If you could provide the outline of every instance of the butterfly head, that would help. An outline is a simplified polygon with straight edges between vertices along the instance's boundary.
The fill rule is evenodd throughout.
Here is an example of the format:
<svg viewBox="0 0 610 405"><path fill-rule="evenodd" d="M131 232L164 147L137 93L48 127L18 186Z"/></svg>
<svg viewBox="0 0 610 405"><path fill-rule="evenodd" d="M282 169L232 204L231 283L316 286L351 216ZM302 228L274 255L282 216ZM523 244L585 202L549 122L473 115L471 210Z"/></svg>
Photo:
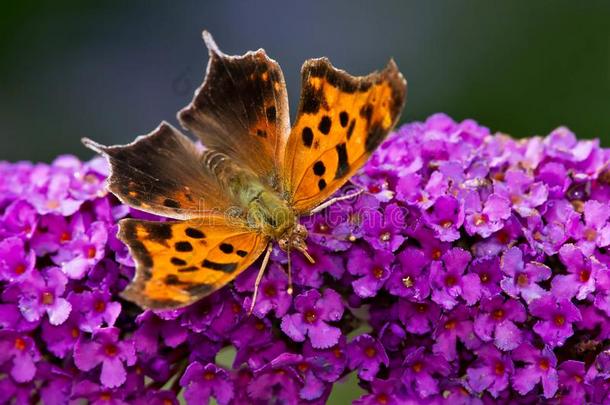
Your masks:
<svg viewBox="0 0 610 405"><path fill-rule="evenodd" d="M302 225L297 223L287 232L280 238L278 240L278 244L281 249L287 252L293 250L297 250L301 252L311 263L314 263L314 259L310 256L307 250L307 246L305 242L308 236L308 232L306 228Z"/></svg>

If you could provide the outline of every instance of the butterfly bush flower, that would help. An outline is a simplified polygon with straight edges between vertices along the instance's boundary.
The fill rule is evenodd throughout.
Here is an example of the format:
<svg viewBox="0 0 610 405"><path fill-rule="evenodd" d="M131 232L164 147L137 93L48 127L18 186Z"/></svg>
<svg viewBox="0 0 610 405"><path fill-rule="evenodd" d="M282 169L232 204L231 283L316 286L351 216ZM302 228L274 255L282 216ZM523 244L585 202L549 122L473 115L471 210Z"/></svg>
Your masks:
<svg viewBox="0 0 610 405"><path fill-rule="evenodd" d="M296 251L291 254L293 294L288 294L288 257L274 248L252 315L248 315L259 261L225 288L184 309L143 311L120 295L134 275L134 260L117 236L118 220L128 217L151 220L160 218L125 206L103 188L109 171L103 158L86 162L64 155L49 164L0 162L0 402L64 404L87 401L94 404L198 404L212 399L221 404L326 404L334 387L351 375L358 379L360 391L353 390L356 404L608 403L610 392L610 152L594 140L580 140L563 126L547 136L519 140L491 132L470 119L459 123L442 113L399 128L375 152L365 166L337 195L347 195L364 187L365 193L338 203L302 221L309 231L308 248L316 263L311 263Z"/></svg>

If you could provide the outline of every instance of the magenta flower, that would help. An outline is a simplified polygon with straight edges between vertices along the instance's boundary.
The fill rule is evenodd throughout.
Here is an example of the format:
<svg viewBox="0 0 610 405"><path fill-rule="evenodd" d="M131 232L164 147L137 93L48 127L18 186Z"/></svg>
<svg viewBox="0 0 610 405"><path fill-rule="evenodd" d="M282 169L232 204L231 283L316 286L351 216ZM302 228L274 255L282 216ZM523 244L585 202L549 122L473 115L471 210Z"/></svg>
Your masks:
<svg viewBox="0 0 610 405"><path fill-rule="evenodd" d="M463 225L464 219L464 209L457 198L450 196L442 196L437 199L430 212L425 215L425 221L435 232L437 238L444 242L453 242L459 238L459 228Z"/></svg>
<svg viewBox="0 0 610 405"><path fill-rule="evenodd" d="M31 381L34 377L37 368L36 363L40 357L39 351L36 347L33 339L26 335L11 331L0 330L0 366L7 366L6 370L16 382L21 383Z"/></svg>
<svg viewBox="0 0 610 405"><path fill-rule="evenodd" d="M559 256L562 262L566 267L567 275L558 274L553 278L551 290L555 296L569 300L575 297L579 300L585 299L591 293L595 291L597 274L608 269L593 257L590 258L584 255L580 248L572 244L566 244L559 250Z"/></svg>
<svg viewBox="0 0 610 405"><path fill-rule="evenodd" d="M504 225L504 221L508 219L511 214L510 201L503 197L493 194L488 197L486 201L482 202L478 193L470 193L471 198L466 199L468 205L465 208L466 216L464 226L467 232L471 235L477 234L485 238L502 229Z"/></svg>
<svg viewBox="0 0 610 405"><path fill-rule="evenodd" d="M259 296L253 310L253 314L260 318L265 317L269 312L274 311L277 317L281 317L285 315L290 308L293 299L287 291L288 283L288 279L287 275L280 266L271 265L262 280L259 289ZM257 271L252 271L236 280L236 289L239 291L253 291ZM251 295L244 300L244 308L249 309L251 305Z"/></svg>
<svg viewBox="0 0 610 405"><path fill-rule="evenodd" d="M343 305L341 301L341 297L333 289L327 289L321 294L316 290L310 290L300 295L295 298L295 309L299 312L287 315L282 318L281 329L285 333L294 341L303 342L308 335L313 347L318 348L327 348L335 345L338 341L341 334L339 328L330 325L326 322L335 322L341 319L343 312Z"/></svg>
<svg viewBox="0 0 610 405"><path fill-rule="evenodd" d="M347 267L349 273L355 276L362 276L352 282L355 294L363 298L374 296L384 285L390 274L391 267L394 260L394 255L385 251L368 251L362 248L354 248L348 260Z"/></svg>
<svg viewBox="0 0 610 405"><path fill-rule="evenodd" d="M401 378L404 385L409 389L413 389L423 399L435 394L439 393L438 377L447 376L450 372L450 366L443 356L425 353L425 347L420 347L411 350L405 354L403 365L404 371Z"/></svg>
<svg viewBox="0 0 610 405"><path fill-rule="evenodd" d="M132 341L119 341L119 335L120 331L118 328L110 327L97 330L93 335L92 340L81 337L76 344L74 350L74 361L77 367L83 371L89 371L102 364L100 380L103 385L110 388L118 387L124 383L127 377L127 373L125 369L125 365L130 366L134 364L136 360L134 342Z"/></svg>
<svg viewBox="0 0 610 405"><path fill-rule="evenodd" d="M498 296L493 297L493 298L481 301L479 312L476 317L474 323L474 330L477 336L482 340L486 342L493 342L498 349L505 351L514 349L519 346L522 340L522 332L515 322L524 322L527 316L525 308L518 302L510 299L505 300Z"/></svg>
<svg viewBox="0 0 610 405"><path fill-rule="evenodd" d="M0 280L15 281L19 281L28 278L34 269L36 257L34 252L26 249L24 242L20 237L10 237L0 241Z"/></svg>
<svg viewBox="0 0 610 405"><path fill-rule="evenodd" d="M347 351L348 365L350 369L358 369L358 376L364 380L369 381L373 380L377 374L382 364L388 367L389 363L389 358L383 346L379 341L367 334L357 336L348 346Z"/></svg>
<svg viewBox="0 0 610 405"><path fill-rule="evenodd" d="M481 295L481 284L479 276L473 273L465 274L464 273L471 259L471 255L465 250L459 248L455 248L443 254L442 261L432 262L430 266L430 275L431 285L433 289L432 296L432 300L446 309L450 309L458 304L458 298L461 296L468 305L472 305L477 302Z"/></svg>
<svg viewBox="0 0 610 405"><path fill-rule="evenodd" d="M405 213L399 205L395 204L390 204L385 207L384 212L374 211L370 213L363 223L364 238L374 249L381 250L385 250L392 253L398 249L405 239L401 232L405 225Z"/></svg>
<svg viewBox="0 0 610 405"><path fill-rule="evenodd" d="M423 250L408 246L397 256L400 264L394 268L387 282L387 288L390 293L398 296L416 300L422 300L428 297L430 293L430 289L429 272L427 266L431 261L425 257Z"/></svg>
<svg viewBox="0 0 610 405"><path fill-rule="evenodd" d="M551 295L547 295L531 302L529 306L530 313L540 319L534 326L533 330L542 338L544 342L552 347L558 346L562 346L566 339L573 334L573 330L572 323L582 320L580 312L576 306L569 301L564 299L558 299Z"/></svg>
<svg viewBox="0 0 610 405"><path fill-rule="evenodd" d="M413 302L402 299L398 303L398 316L400 320L405 326L406 330L411 333L418 334L423 334L428 333L435 329L440 317L441 311L440 307L435 303L426 301L420 302Z"/></svg>
<svg viewBox="0 0 610 405"><path fill-rule="evenodd" d="M494 346L486 345L476 350L478 358L467 370L467 386L476 393L480 393L487 391L496 399L509 385L510 379L514 371L513 363L510 356L497 350Z"/></svg>
<svg viewBox="0 0 610 405"><path fill-rule="evenodd" d="M229 403L233 397L233 388L229 376L226 371L211 363L204 366L197 362L190 364L183 375L180 380L180 385L186 388L184 395L188 404L196 404L205 403L209 401L213 396L219 404L224 405Z"/></svg>
<svg viewBox="0 0 610 405"><path fill-rule="evenodd" d="M512 356L513 360L524 362L526 367L516 369L513 379L513 386L520 394L524 395L530 392L537 383L541 382L545 398L550 398L554 396L558 388L558 374L556 369L557 359L550 348L545 348L541 351L536 349L527 342L513 351Z"/></svg>
<svg viewBox="0 0 610 405"><path fill-rule="evenodd" d="M501 265L502 270L505 275L500 284L504 292L514 298L521 297L528 303L546 294L546 292L538 283L551 278L551 271L549 267L541 263L535 262L524 263L522 251L516 247L507 249L502 258Z"/></svg>
<svg viewBox="0 0 610 405"><path fill-rule="evenodd" d="M28 280L21 285L19 303L19 307L25 319L31 322L39 320L44 313L48 314L49 322L53 325L58 325L64 322L68 317L72 309L70 302L62 297L66 288L67 280L66 276L57 268L53 267L46 270L43 277L41 274L32 275Z"/></svg>

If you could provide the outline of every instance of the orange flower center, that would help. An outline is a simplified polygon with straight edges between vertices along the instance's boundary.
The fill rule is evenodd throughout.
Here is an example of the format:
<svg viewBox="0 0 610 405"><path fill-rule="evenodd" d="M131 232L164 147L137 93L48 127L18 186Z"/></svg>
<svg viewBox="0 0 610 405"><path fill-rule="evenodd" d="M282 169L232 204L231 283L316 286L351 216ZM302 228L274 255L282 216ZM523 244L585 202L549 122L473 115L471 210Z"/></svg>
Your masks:
<svg viewBox="0 0 610 405"><path fill-rule="evenodd" d="M389 400L387 394L383 393L376 395L376 400L378 403L383 405L388 404Z"/></svg>
<svg viewBox="0 0 610 405"><path fill-rule="evenodd" d="M499 376L504 375L505 371L505 367L503 363L498 361L498 363L497 361L494 368L494 372Z"/></svg>
<svg viewBox="0 0 610 405"><path fill-rule="evenodd" d="M16 275L20 275L24 273L26 270L26 266L22 263L20 263L15 267L14 272Z"/></svg>
<svg viewBox="0 0 610 405"><path fill-rule="evenodd" d="M100 312L104 312L106 308L106 304L105 302L101 300L97 300L94 305L94 307L95 311Z"/></svg>
<svg viewBox="0 0 610 405"><path fill-rule="evenodd" d="M87 250L86 254L89 259L91 259L95 257L96 255L96 248L94 247L89 247Z"/></svg>
<svg viewBox="0 0 610 405"><path fill-rule="evenodd" d="M370 346L364 350L365 355L370 358L376 357L377 351L374 347Z"/></svg>
<svg viewBox="0 0 610 405"><path fill-rule="evenodd" d="M112 398L111 394L107 392L104 392L100 394L100 400L105 401L110 401Z"/></svg>
<svg viewBox="0 0 610 405"><path fill-rule="evenodd" d="M417 362L412 365L412 369L415 373L419 373L423 368L423 364L421 362Z"/></svg>
<svg viewBox="0 0 610 405"><path fill-rule="evenodd" d="M450 228L453 224L454 223L450 220L444 220L440 222L440 224L441 226L446 229Z"/></svg>
<svg viewBox="0 0 610 405"><path fill-rule="evenodd" d="M380 235L380 240L386 242L390 240L391 236L392 235L388 232L385 232Z"/></svg>
<svg viewBox="0 0 610 405"><path fill-rule="evenodd" d="M41 297L41 301L43 305L49 305L53 304L54 300L54 296L52 293L48 292L44 292Z"/></svg>
<svg viewBox="0 0 610 405"><path fill-rule="evenodd" d="M557 326L563 326L565 323L565 318L563 315L559 314L554 316L554 321Z"/></svg>
<svg viewBox="0 0 610 405"><path fill-rule="evenodd" d="M210 381L208 380L213 380L215 378L215 374L214 373L210 371L206 371L205 373L204 371L203 377L204 379Z"/></svg>
<svg viewBox="0 0 610 405"><path fill-rule="evenodd" d="M416 308L417 312L422 313L426 312L427 308L427 305L422 303L418 304L417 304Z"/></svg>
<svg viewBox="0 0 610 405"><path fill-rule="evenodd" d="M375 267L373 270L373 274L375 278L380 279L382 278L384 273L383 269L379 267Z"/></svg>
<svg viewBox="0 0 610 405"><path fill-rule="evenodd" d="M539 362L539 368L544 371L546 371L550 368L550 364L548 360L546 359L541 359Z"/></svg>
<svg viewBox="0 0 610 405"><path fill-rule="evenodd" d="M452 275L447 275L445 278L445 283L447 287L452 287L456 285L457 283L457 279Z"/></svg>
<svg viewBox="0 0 610 405"><path fill-rule="evenodd" d="M595 229L594 229L589 228L585 230L584 235L587 241L592 242L596 240L597 238L597 233Z"/></svg>
<svg viewBox="0 0 610 405"><path fill-rule="evenodd" d="M482 214L475 214L474 218L474 222L475 226L481 226L488 222L487 221L487 216Z"/></svg>
<svg viewBox="0 0 610 405"><path fill-rule="evenodd" d="M410 276L405 276L407 277L402 278L402 282L405 287L409 288L413 286L413 282Z"/></svg>
<svg viewBox="0 0 610 405"><path fill-rule="evenodd" d="M431 255L433 260L437 260L440 259L442 253L440 249L438 248L434 248L431 253Z"/></svg>
<svg viewBox="0 0 610 405"><path fill-rule="evenodd" d="M277 290L274 285L270 284L266 286L264 290L264 294L268 297L273 298L277 296Z"/></svg>
<svg viewBox="0 0 610 405"><path fill-rule="evenodd" d="M316 313L314 310L309 310L305 312L304 317L306 322L311 324L315 322L317 318L317 314Z"/></svg>
<svg viewBox="0 0 610 405"><path fill-rule="evenodd" d="M309 369L309 365L306 363L299 363L297 366L298 370L303 373L307 372Z"/></svg>
<svg viewBox="0 0 610 405"><path fill-rule="evenodd" d="M525 287L529 284L529 280L527 275L528 274L522 273L518 275L517 280L517 284L521 287Z"/></svg>
<svg viewBox="0 0 610 405"><path fill-rule="evenodd" d="M504 309L497 309L493 311L492 316L493 314L494 319L498 320L498 321L503 319L505 314L503 310Z"/></svg>
<svg viewBox="0 0 610 405"><path fill-rule="evenodd" d="M590 280L590 272L587 270L582 270L581 272L580 270L579 277L580 281L584 283Z"/></svg>
<svg viewBox="0 0 610 405"><path fill-rule="evenodd" d="M118 348L113 344L107 344L104 349L105 352L107 356L112 357L114 357L118 352Z"/></svg>
<svg viewBox="0 0 610 405"><path fill-rule="evenodd" d="M480 279L483 283L487 283L490 279L490 277L488 273L481 273L480 275Z"/></svg>
<svg viewBox="0 0 610 405"><path fill-rule="evenodd" d="M71 240L71 234L65 231L60 235L60 242L64 243Z"/></svg>
<svg viewBox="0 0 610 405"><path fill-rule="evenodd" d="M455 328L456 326L456 321L454 320L450 320L446 322L444 326L446 330L447 329L450 330Z"/></svg>
<svg viewBox="0 0 610 405"><path fill-rule="evenodd" d="M21 351L25 350L26 346L26 344L25 340L19 337L17 338L16 338L14 342L14 346L17 350Z"/></svg>

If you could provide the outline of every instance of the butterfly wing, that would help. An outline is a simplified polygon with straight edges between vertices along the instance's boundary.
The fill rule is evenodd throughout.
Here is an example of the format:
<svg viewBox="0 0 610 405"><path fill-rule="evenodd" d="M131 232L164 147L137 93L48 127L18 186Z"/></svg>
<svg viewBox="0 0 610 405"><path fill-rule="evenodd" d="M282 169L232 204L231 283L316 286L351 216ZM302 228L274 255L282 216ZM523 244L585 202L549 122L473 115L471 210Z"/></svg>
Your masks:
<svg viewBox="0 0 610 405"><path fill-rule="evenodd" d="M108 189L123 202L140 210L176 219L185 219L202 216L205 211L225 208L231 205L229 197L223 190L216 173L202 158L203 154L197 148L193 142L169 124L164 122L150 134L138 137L133 143L122 146L104 146L87 139L82 140L86 146L106 156L111 164L111 174L108 179Z"/></svg>
<svg viewBox="0 0 610 405"><path fill-rule="evenodd" d="M278 169L289 128L288 104L285 84L282 72L278 64L267 56L262 49L239 56L229 56L220 51L209 33L204 32L203 36L209 51L209 60L206 77L202 86L197 90L191 103L177 114L182 125L196 134L202 141L206 147L223 153L240 165L256 173L266 185L277 186Z"/></svg>
<svg viewBox="0 0 610 405"><path fill-rule="evenodd" d="M179 308L190 304L214 292L232 280L257 259L269 241L263 236L237 224L228 224L224 217L206 217L191 221L157 222L129 219L125 219L120 222L119 238L127 245L136 262L136 275L133 281L122 294L125 298L136 303L144 308L161 309Z"/></svg>
<svg viewBox="0 0 610 405"><path fill-rule="evenodd" d="M288 191L294 208L299 213L307 212L325 200L343 185L363 164L396 124L405 102L407 83L392 60L383 71L360 77L355 77L333 67L326 58L307 60L302 69L302 91L297 120L293 127L285 149L283 173L284 189Z"/></svg>

